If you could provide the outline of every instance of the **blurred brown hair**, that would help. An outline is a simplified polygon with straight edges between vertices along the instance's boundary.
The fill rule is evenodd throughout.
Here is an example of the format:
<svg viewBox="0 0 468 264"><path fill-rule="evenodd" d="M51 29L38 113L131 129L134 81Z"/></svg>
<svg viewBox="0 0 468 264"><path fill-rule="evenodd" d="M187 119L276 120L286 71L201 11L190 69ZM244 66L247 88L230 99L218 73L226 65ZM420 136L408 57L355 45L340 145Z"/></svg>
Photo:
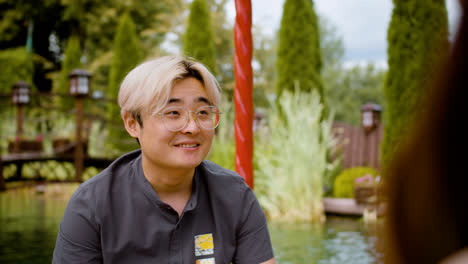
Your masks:
<svg viewBox="0 0 468 264"><path fill-rule="evenodd" d="M468 86L468 29L467 2L461 1L464 10L460 22L457 37L448 60L441 65L439 75L434 83L425 109L417 124L414 127L408 141L395 156L386 173L389 183L389 200L386 243L388 250L385 255L386 263L437 263L446 256L468 246L468 178L465 158L468 150L463 126L467 119L464 115L464 106L468 104L466 93Z"/></svg>

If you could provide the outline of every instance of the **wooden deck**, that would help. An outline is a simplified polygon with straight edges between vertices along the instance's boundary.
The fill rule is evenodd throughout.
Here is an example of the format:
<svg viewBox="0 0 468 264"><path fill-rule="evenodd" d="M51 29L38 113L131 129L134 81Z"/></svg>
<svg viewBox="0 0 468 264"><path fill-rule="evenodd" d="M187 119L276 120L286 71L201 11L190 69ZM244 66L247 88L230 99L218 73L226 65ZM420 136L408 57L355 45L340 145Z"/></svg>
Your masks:
<svg viewBox="0 0 468 264"><path fill-rule="evenodd" d="M10 154L1 156L0 162L4 165L15 164L22 164L30 162L48 161L53 160L63 162L74 162L74 155L49 155L42 153L18 153L16 154ZM84 159L84 167L93 166L99 168L104 168L111 164L115 158L101 158L85 156Z"/></svg>
<svg viewBox="0 0 468 264"><path fill-rule="evenodd" d="M331 214L343 215L354 216L362 216L366 207L370 207L363 204L357 204L354 198L323 198L324 209L326 213ZM385 212L385 205L381 204L378 208L377 213L381 217Z"/></svg>

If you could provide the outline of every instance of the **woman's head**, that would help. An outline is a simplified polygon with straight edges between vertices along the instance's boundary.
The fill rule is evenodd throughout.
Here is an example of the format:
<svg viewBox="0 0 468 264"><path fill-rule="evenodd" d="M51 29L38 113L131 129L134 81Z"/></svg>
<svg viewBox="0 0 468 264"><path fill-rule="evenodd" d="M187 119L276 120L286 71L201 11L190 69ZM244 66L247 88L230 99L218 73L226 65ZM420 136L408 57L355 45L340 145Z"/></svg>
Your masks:
<svg viewBox="0 0 468 264"><path fill-rule="evenodd" d="M468 213L466 209L468 202L466 191L468 184L468 180L466 176L464 139L465 135L464 131L461 127L466 103L465 96L468 83L468 17L465 9L461 21L458 34L448 61L439 67L440 71L434 83L431 95L426 103L425 111L421 115L408 140L401 148L395 157L387 172L389 183L388 245L390 250L387 263L437 263L448 255L468 246Z"/></svg>

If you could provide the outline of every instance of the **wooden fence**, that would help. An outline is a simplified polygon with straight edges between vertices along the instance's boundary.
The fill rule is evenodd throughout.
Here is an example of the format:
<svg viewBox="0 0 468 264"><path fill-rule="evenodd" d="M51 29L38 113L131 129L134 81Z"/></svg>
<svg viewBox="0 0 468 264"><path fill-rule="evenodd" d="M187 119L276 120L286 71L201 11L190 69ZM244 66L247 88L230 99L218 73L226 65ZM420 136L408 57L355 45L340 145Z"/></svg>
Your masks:
<svg viewBox="0 0 468 264"><path fill-rule="evenodd" d="M380 161L380 145L383 134L383 125L381 121L381 110L380 106L373 104L369 104L361 106L361 126L354 126L336 121L332 126L334 135L338 141L336 148L337 154L342 153L343 161L343 168L349 168L363 166L371 167L380 170L381 166ZM368 112L372 115L367 116Z"/></svg>

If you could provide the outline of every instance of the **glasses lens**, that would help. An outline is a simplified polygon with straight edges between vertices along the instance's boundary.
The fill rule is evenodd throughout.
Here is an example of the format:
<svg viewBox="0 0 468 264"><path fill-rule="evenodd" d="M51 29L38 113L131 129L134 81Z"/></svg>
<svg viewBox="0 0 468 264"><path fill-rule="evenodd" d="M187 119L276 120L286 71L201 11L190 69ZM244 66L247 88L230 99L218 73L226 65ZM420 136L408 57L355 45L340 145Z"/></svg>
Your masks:
<svg viewBox="0 0 468 264"><path fill-rule="evenodd" d="M217 127L219 123L219 115L220 115L219 111L216 107L212 106L204 106L197 109L196 113L196 117L200 126L206 129L213 129Z"/></svg>
<svg viewBox="0 0 468 264"><path fill-rule="evenodd" d="M163 122L166 128L171 131L176 131L180 130L186 125L188 117L187 115L187 111L182 107L175 106L173 107L169 107L163 110L162 112Z"/></svg>

